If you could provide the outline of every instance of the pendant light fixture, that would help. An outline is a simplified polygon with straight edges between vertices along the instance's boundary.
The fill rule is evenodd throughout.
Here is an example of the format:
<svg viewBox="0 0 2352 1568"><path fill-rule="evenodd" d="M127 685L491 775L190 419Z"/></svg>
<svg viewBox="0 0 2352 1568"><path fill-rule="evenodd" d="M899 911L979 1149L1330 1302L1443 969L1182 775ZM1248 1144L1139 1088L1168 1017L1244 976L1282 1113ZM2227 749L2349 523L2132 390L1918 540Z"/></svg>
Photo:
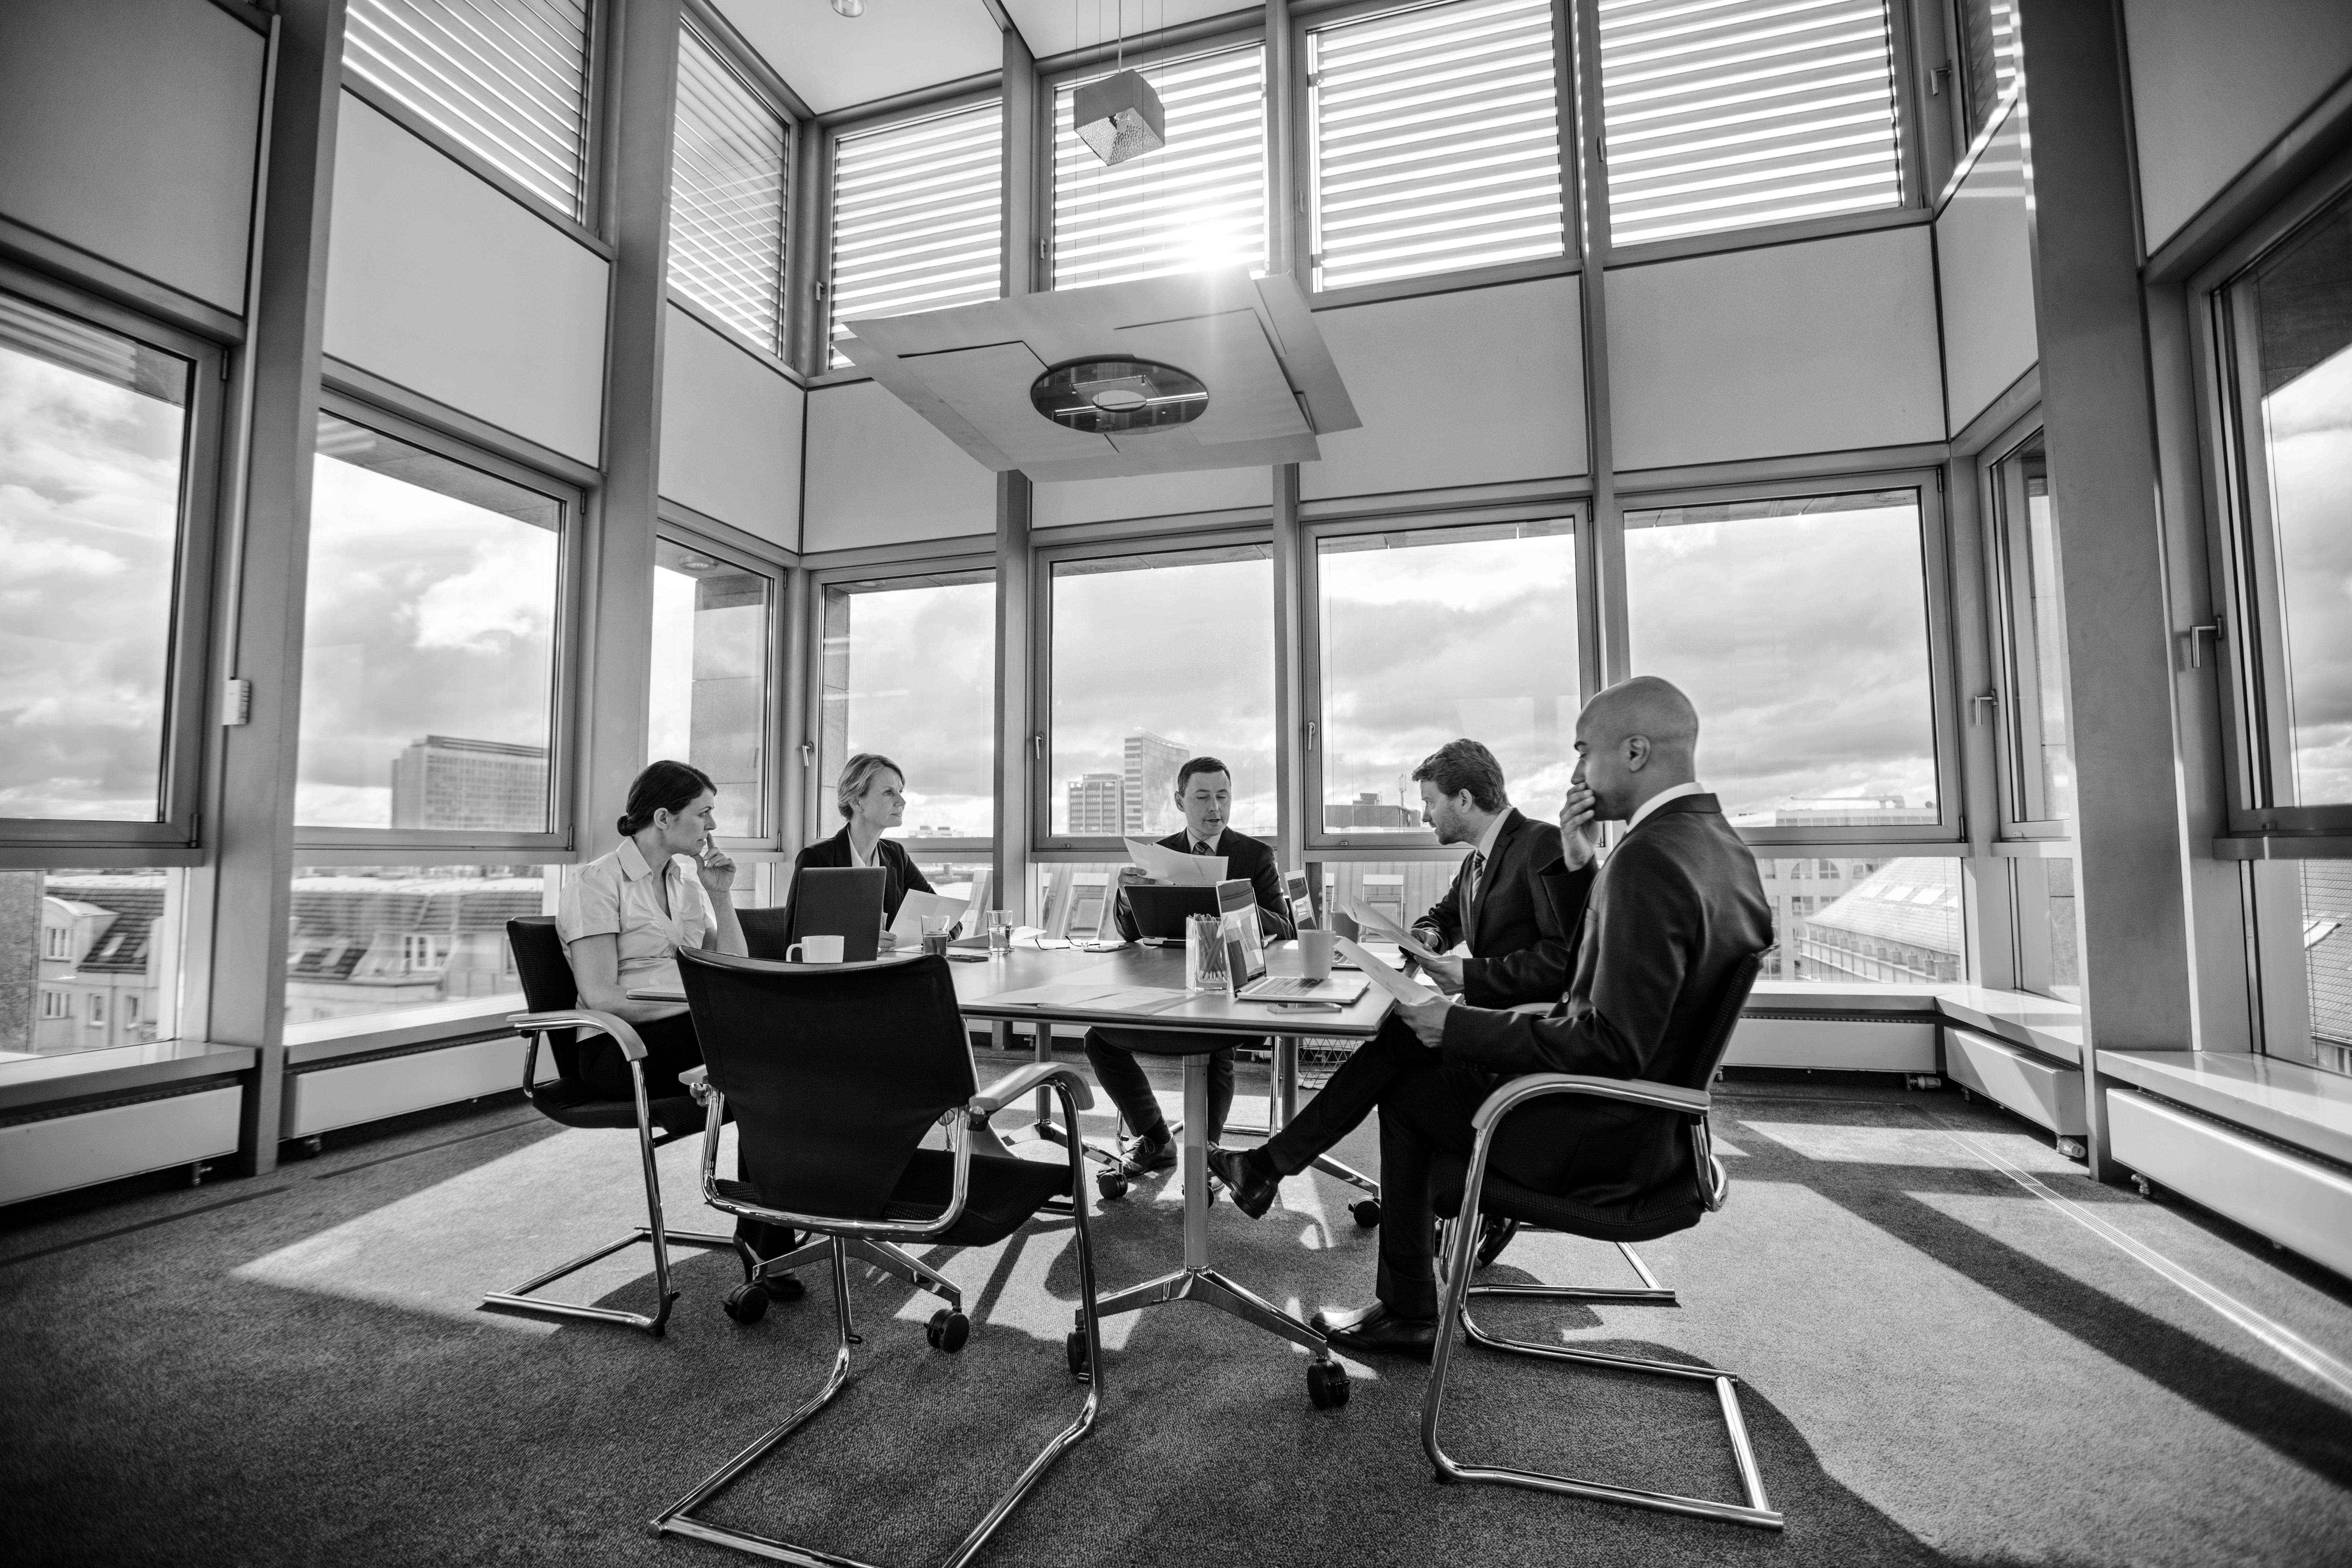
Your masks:
<svg viewBox="0 0 2352 1568"><path fill-rule="evenodd" d="M863 15L865 10L865 0L830 0L831 7L837 15L848 18L855 18Z"/></svg>
<svg viewBox="0 0 2352 1568"><path fill-rule="evenodd" d="M1111 167L1165 146L1164 111L1155 89L1139 72L1120 68L1115 74L1076 89L1072 110L1076 133L1104 164ZM1123 68L1124 0L1114 0L1118 7L1118 60Z"/></svg>

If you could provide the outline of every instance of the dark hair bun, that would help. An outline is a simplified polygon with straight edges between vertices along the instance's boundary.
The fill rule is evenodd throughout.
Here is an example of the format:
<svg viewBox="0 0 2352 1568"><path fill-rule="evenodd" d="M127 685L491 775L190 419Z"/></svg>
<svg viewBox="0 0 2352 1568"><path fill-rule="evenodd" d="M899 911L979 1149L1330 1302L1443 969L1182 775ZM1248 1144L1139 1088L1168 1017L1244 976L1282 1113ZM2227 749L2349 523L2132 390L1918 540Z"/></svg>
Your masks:
<svg viewBox="0 0 2352 1568"><path fill-rule="evenodd" d="M705 793L716 793L716 786L706 773L688 763L663 759L650 763L632 783L625 814L616 820L616 830L622 837L631 837L651 825L657 811L682 813Z"/></svg>

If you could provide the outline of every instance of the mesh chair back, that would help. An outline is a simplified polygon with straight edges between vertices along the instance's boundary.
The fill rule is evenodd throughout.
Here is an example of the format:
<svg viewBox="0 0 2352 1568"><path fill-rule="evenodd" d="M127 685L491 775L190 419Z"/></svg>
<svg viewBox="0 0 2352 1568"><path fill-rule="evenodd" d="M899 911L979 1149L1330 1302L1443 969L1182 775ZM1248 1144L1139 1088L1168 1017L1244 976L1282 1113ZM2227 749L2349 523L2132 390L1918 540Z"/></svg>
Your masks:
<svg viewBox="0 0 2352 1568"><path fill-rule="evenodd" d="M553 917L545 915L512 919L506 924L509 944L530 1012L551 1012L574 1008L579 1001L575 979ZM566 1079L577 1079L577 1030L548 1030L546 1037L559 1073Z"/></svg>
<svg viewBox="0 0 2352 1568"><path fill-rule="evenodd" d="M745 1177L768 1206L844 1219L878 1219L923 1138L943 1111L968 1102L977 1089L949 963L938 955L873 964L785 965L688 949L678 955L688 1002L712 1084L725 1094L737 1125Z"/></svg>
<svg viewBox="0 0 2352 1568"><path fill-rule="evenodd" d="M783 962L792 941L790 913L788 907L738 909L738 916L745 936L749 955L756 959L777 962Z"/></svg>
<svg viewBox="0 0 2352 1568"><path fill-rule="evenodd" d="M1759 974L1764 955L1760 951L1741 960L1725 982L1698 1062L1701 1071L1697 1081L1682 1087L1704 1090L1710 1086L1727 1054L1744 1006ZM1688 1125L1695 1174L1704 1207L1710 1212L1720 1210L1728 1195L1727 1173L1712 1152L1711 1125L1707 1116L1691 1117Z"/></svg>

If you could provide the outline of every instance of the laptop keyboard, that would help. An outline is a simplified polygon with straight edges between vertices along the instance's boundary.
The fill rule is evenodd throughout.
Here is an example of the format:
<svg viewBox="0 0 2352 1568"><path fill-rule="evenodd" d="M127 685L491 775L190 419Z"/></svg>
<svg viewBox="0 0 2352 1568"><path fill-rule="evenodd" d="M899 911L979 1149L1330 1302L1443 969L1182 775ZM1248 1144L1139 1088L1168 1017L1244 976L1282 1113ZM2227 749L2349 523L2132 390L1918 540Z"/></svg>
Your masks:
<svg viewBox="0 0 2352 1568"><path fill-rule="evenodd" d="M1328 981L1311 981L1301 978L1265 978L1252 984L1244 988L1244 994L1252 999L1315 999L1328 995L1330 989Z"/></svg>

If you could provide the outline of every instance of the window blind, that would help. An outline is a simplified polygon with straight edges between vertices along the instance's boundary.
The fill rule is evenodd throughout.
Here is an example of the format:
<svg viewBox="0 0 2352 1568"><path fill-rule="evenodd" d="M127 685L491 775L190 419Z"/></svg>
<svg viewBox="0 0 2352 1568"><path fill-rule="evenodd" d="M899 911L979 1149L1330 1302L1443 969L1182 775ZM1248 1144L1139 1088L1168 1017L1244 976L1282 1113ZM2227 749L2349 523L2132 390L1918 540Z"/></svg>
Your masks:
<svg viewBox="0 0 2352 1568"><path fill-rule="evenodd" d="M1903 198L1885 0L1601 0L1599 7L1608 186L1612 239L1619 245L1899 205Z"/></svg>
<svg viewBox="0 0 2352 1568"><path fill-rule="evenodd" d="M1461 0L1314 30L1309 36L1308 76L1315 164L1312 181L1315 287L1324 289L1563 254L1566 249L1552 15L1549 0Z"/></svg>
<svg viewBox="0 0 2352 1568"><path fill-rule="evenodd" d="M673 174L669 278L670 285L768 352L782 353L784 321L782 307L789 123L738 75L712 46L689 25L680 35Z"/></svg>
<svg viewBox="0 0 2352 1568"><path fill-rule="evenodd" d="M347 70L570 218L584 216L591 18L589 0L349 0L344 63Z"/></svg>
<svg viewBox="0 0 2352 1568"><path fill-rule="evenodd" d="M833 186L832 337L837 342L849 319L915 312L997 298L1001 292L1002 103L992 100L962 110L841 138L836 147ZM849 363L835 348L833 364Z"/></svg>
<svg viewBox="0 0 2352 1568"><path fill-rule="evenodd" d="M1264 268L1265 258L1265 109L1263 49L1256 45L1138 68L1158 92L1165 110L1166 144L1161 151L1107 168L1076 135L1071 103L1077 87L1111 72L1059 84L1055 91L1053 275L1055 288L1088 286L1221 265Z"/></svg>
<svg viewBox="0 0 2352 1568"><path fill-rule="evenodd" d="M2017 37L2015 16L2011 0L1960 0L1958 6L1959 33L1969 101L1969 132L1971 137L1984 127L2000 100L2013 86L2017 71Z"/></svg>

